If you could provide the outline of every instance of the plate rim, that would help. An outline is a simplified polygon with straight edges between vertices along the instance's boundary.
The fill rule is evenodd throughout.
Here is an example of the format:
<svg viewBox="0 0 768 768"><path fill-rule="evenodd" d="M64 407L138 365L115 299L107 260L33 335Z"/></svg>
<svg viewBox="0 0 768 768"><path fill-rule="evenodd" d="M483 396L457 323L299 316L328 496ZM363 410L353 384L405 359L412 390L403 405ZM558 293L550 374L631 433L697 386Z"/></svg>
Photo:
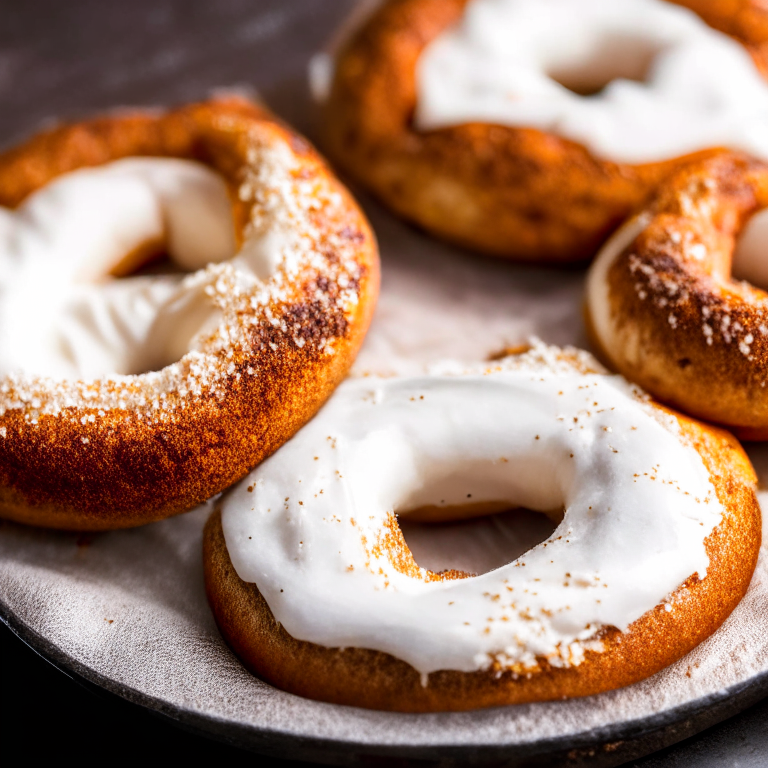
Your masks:
<svg viewBox="0 0 768 768"><path fill-rule="evenodd" d="M735 715L768 696L768 670L749 679L659 713L620 723L607 725L579 734L544 739L524 744L484 744L480 742L447 745L410 743L391 744L362 742L346 739L293 733L277 728L243 724L182 707L114 680L75 659L17 616L4 601L0 599L0 620L17 637L36 653L79 684L110 694L139 707L182 729L247 750L286 759L317 760L333 764L350 764L360 757L387 757L418 761L439 760L444 764L506 760L509 766L529 764L532 758L540 765L558 763L615 766L675 744Z"/></svg>

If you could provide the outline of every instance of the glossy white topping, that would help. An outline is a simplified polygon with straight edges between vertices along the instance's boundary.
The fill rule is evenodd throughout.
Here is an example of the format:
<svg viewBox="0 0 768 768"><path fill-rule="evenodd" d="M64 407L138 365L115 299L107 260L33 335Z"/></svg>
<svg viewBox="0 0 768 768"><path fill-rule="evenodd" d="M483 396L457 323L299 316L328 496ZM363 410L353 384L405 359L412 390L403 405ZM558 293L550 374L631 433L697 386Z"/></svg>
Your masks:
<svg viewBox="0 0 768 768"><path fill-rule="evenodd" d="M470 122L486 122L541 129L578 142L598 156L619 162L638 163L664 160L711 147L724 146L768 158L768 88L743 45L709 27L693 11L657 0L471 0L460 22L434 40L421 55L417 68L416 127L429 129ZM591 96L578 94L603 89Z"/></svg>
<svg viewBox="0 0 768 768"><path fill-rule="evenodd" d="M756 286L768 290L768 259L766 259L766 243L768 243L768 209L763 209L754 214L748 221L738 238L733 256L732 274L738 279L745 280Z"/></svg>
<svg viewBox="0 0 768 768"><path fill-rule="evenodd" d="M149 243L162 244L180 270L197 271L211 262L225 261L235 255L234 227L227 188L221 176L199 163L166 158L131 158L62 175L26 199L17 210L0 209L0 375L17 372L61 378L89 379L106 374L129 374L155 370L180 358L190 347L196 334L212 324L217 311L198 288L185 287L183 274L113 278L109 274L130 254Z"/></svg>
<svg viewBox="0 0 768 768"><path fill-rule="evenodd" d="M256 584L276 618L293 637L331 647L360 647L389 652L425 674L442 669L473 671L497 662L503 667L526 668L542 655L557 665L579 664L586 648L601 649L594 636L605 625L622 629L664 601L675 611L669 596L694 572L705 578L708 562L704 541L721 519L722 510L699 454L680 438L677 421L651 405L621 377L582 372L552 348L539 347L520 358L508 358L492 368L400 378L360 378L345 381L315 419L231 491L221 503L224 535L235 569L242 579ZM510 563L480 576L455 580L428 580L426 570L403 571L402 551L392 550L393 513L403 517L423 507L449 509L484 501L537 509L561 521L551 537ZM584 354L579 365L598 365Z"/></svg>

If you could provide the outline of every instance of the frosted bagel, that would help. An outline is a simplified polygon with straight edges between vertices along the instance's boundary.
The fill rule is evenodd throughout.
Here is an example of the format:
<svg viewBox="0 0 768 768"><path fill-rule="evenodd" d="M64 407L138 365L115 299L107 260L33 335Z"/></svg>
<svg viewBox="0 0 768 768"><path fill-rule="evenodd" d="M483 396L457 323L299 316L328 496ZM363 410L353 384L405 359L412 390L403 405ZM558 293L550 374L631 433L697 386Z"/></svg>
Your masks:
<svg viewBox="0 0 768 768"><path fill-rule="evenodd" d="M73 529L105 529L137 525L186 510L226 488L273 451L313 415L347 371L367 329L378 287L377 249L371 231L355 203L306 142L249 102L224 98L167 112L120 113L51 130L0 156L0 517L31 524ZM162 253L169 254L173 267L158 275L146 266Z"/></svg>
<svg viewBox="0 0 768 768"><path fill-rule="evenodd" d="M722 146L768 158L768 85L761 76L768 37L768 11L751 0L723 2L632 0L388 0L342 42L335 55L317 59L312 72L315 91L322 104L327 149L337 163L401 215L441 237L494 255L543 262L566 262L591 258L608 235L680 164Z"/></svg>
<svg viewBox="0 0 768 768"><path fill-rule="evenodd" d="M599 253L587 278L587 323L595 346L607 363L657 396L692 415L726 425L744 439L768 439L768 292L768 214L768 165L740 155L727 155L685 168L662 187L647 208L624 225ZM732 277L732 264L742 279Z"/></svg>
<svg viewBox="0 0 768 768"><path fill-rule="evenodd" d="M678 659L718 628L746 592L760 545L760 518L753 469L732 436L665 410L620 377L607 375L587 354L541 347L488 368L404 378L346 380L315 419L225 496L208 523L203 543L208 598L224 638L252 671L286 691L335 703L402 711L454 710L589 695L641 680ZM454 571L436 573L418 566L404 540L397 518L449 519L516 505L543 512L559 522L552 536L510 563L480 576Z"/></svg>

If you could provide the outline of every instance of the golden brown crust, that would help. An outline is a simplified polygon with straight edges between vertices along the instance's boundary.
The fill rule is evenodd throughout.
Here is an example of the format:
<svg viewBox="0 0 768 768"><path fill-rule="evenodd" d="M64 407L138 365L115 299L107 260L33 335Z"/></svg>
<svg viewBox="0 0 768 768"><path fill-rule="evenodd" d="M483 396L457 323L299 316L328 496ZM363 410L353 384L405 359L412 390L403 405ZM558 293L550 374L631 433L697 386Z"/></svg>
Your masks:
<svg viewBox="0 0 768 768"><path fill-rule="evenodd" d="M276 325L235 298L225 299L230 326L243 336L233 347L208 350L217 370L194 391L185 389L195 373L193 365L181 366L174 390L155 391L153 377L134 377L137 383L117 386L103 380L91 385L73 383L66 395L75 397L75 405L56 404L56 390L37 383L29 392L7 377L0 382L5 404L0 420L0 516L21 522L59 528L96 530L133 526L183 512L229 486L278 447L312 417L347 372L368 328L378 289L378 256L374 236L355 202L308 144L255 105L237 98L200 103L164 113L121 113L53 129L0 156L0 205L13 206L59 174L127 156L146 155L195 159L220 172L234 191L242 183L252 142L287 144L297 164L296 176L339 203L310 213L326 265L301 274L282 301L273 300L269 307L283 325ZM356 283L345 287L359 299L354 310L344 309L340 289L329 270L342 260L355 264ZM239 237L256 202L235 202L234 211ZM118 400L147 395L148 405L139 409ZM113 407L87 405L90 397L96 401L113 399ZM152 413L152 395L159 400Z"/></svg>
<svg viewBox="0 0 768 768"><path fill-rule="evenodd" d="M204 533L204 564L208 599L223 637L250 670L288 692L334 703L389 710L413 712L456 710L584 696L620 687L642 680L677 660L714 632L734 609L747 590L757 559L761 538L761 512L754 493L755 474L739 443L730 434L678 416L683 432L700 453L724 510L723 521L705 542L711 565L703 581L694 575L670 598L676 608L668 613L662 604L633 623L625 634L609 627L601 636L605 651L587 651L582 665L557 669L543 661L530 675L490 670L472 673L441 671L429 675L427 686L422 685L419 673L406 663L382 652L355 648L329 648L292 638L277 622L255 585L242 581L233 568L225 544L219 511L212 514Z"/></svg>
<svg viewBox="0 0 768 768"><path fill-rule="evenodd" d="M682 170L661 189L642 216L647 223L638 237L615 258L605 278L610 319L608 331L595 328L592 321L596 309L588 308L590 334L606 363L666 402L697 417L723 424L745 439L764 439L768 434L768 293L743 282L731 280L731 262L736 239L751 214L768 205L768 165L741 155L725 154Z"/></svg>
<svg viewBox="0 0 768 768"><path fill-rule="evenodd" d="M658 183L686 162L707 157L707 151L664 162L639 165L616 164L598 159L578 144L538 130L477 123L426 132L413 130L412 117L416 102L415 65L424 47L459 18L468 0L390 0L356 33L339 54L330 97L323 109L325 144L334 161L399 214L443 238L494 255L532 261L562 263L590 259L609 234L645 199ZM688 0L679 3L698 11L710 25L740 39L765 71L763 47L768 39L768 11L755 0Z"/></svg>

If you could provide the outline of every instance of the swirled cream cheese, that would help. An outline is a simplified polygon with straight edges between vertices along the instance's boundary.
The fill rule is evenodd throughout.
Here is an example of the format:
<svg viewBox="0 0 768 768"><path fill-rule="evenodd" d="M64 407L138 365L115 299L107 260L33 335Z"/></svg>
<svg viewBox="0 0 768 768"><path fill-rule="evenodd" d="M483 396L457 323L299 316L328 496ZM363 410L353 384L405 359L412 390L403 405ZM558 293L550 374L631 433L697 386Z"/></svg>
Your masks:
<svg viewBox="0 0 768 768"><path fill-rule="evenodd" d="M721 520L722 509L699 454L680 437L677 420L651 405L621 377L580 371L555 349L540 347L520 358L510 358L489 369L388 379L371 377L344 381L317 417L238 485L222 500L222 523L228 551L239 577L256 584L276 618L294 638L332 647L362 647L386 652L406 661L423 674L443 669L470 671L496 664L522 669L544 656L554 665L579 664L586 648L600 648L595 634L606 625L623 629L662 602L675 611L670 595L694 573L705 578L709 561L703 542ZM544 512L560 521L551 537L508 564L480 576L442 581L407 563L395 542L396 519L426 508L450 514L463 505L501 502Z"/></svg>
<svg viewBox="0 0 768 768"><path fill-rule="evenodd" d="M742 44L709 27L693 11L659 0L470 0L461 21L430 43L418 60L416 126L425 130L475 121L541 129L580 143L596 155L616 162L640 163L664 160L707 148L723 146L768 158L768 87ZM579 94L603 88L592 95Z"/></svg>
<svg viewBox="0 0 768 768"><path fill-rule="evenodd" d="M149 244L163 245L181 270L194 271L235 256L235 240L231 206L224 179L197 162L165 158L132 158L65 174L35 192L16 210L0 209L0 375L16 372L62 378L88 379L107 374L131 374L157 369L182 357L197 333L214 323L216 310L181 274L113 278L109 274L128 256ZM258 273L258 263L245 266Z"/></svg>

